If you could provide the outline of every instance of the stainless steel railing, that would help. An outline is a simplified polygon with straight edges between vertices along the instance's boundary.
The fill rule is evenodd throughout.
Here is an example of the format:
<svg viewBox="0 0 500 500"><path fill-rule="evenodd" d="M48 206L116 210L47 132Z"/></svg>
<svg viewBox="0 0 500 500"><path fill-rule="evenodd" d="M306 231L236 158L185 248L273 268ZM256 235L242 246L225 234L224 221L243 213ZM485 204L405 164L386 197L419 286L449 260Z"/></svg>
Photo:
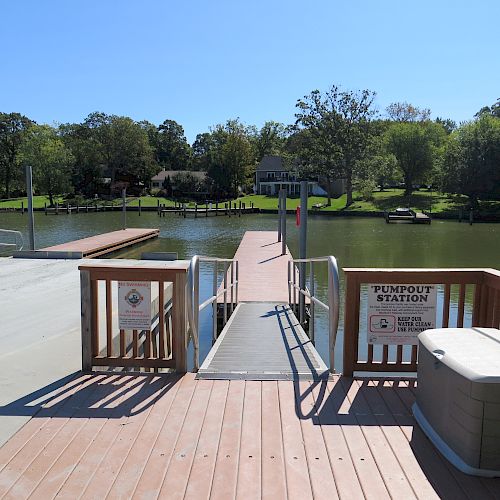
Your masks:
<svg viewBox="0 0 500 500"><path fill-rule="evenodd" d="M235 305L238 304L238 293L239 271L238 261L233 259L229 259L201 256L195 255L191 261L188 276L188 284L187 299L188 317L190 336L193 342L193 359L194 371L197 371L199 367L199 313L208 306L212 305L213 312L212 329L212 341L217 340L217 316L218 298L222 296L223 300L221 303L223 310L222 327L226 324L229 316L233 313ZM200 285L199 278L201 262L212 264L212 295L200 305ZM222 268L222 283L219 285L218 281L219 269L220 265ZM220 291L219 286L223 286Z"/></svg>
<svg viewBox="0 0 500 500"><path fill-rule="evenodd" d="M9 242L0 242L0 253L4 249L9 250L13 250L18 251L23 249L24 245L24 241L21 232L14 230L0 229L0 236L5 235L13 240Z"/></svg>
<svg viewBox="0 0 500 500"><path fill-rule="evenodd" d="M301 295L310 299L310 306L309 337L314 344L315 342L315 331L314 327L315 311L315 306L317 305L328 311L329 347L329 359L330 371L334 373L334 359L335 347L339 318L340 297L339 276L338 268L336 258L332 256L321 257L302 259L291 259L288 264L288 297L290 306L296 310L299 306L299 322L304 325L305 315L305 300L297 300ZM315 284L314 267L316 263L326 263L328 270L328 285L327 304L320 300L315 294ZM301 282L300 277L301 272L307 273L306 267L309 263L309 287L301 288L299 284ZM303 264L298 266L295 264Z"/></svg>

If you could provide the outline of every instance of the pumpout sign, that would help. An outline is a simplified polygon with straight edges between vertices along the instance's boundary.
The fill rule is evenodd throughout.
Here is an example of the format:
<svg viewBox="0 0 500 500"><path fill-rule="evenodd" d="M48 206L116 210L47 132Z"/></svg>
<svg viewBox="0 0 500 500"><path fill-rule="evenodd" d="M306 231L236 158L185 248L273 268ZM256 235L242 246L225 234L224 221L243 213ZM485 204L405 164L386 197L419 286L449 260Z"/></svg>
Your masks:
<svg viewBox="0 0 500 500"><path fill-rule="evenodd" d="M368 343L373 344L414 345L418 343L417 337L420 332L436 327L437 286L422 284L368 284L368 301L367 330Z"/></svg>

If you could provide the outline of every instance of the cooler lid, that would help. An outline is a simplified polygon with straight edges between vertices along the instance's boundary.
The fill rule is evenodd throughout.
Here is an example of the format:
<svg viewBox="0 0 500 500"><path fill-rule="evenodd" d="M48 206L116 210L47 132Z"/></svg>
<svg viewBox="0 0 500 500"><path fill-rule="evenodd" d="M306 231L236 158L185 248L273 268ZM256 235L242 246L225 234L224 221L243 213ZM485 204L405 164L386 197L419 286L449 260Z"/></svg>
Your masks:
<svg viewBox="0 0 500 500"><path fill-rule="evenodd" d="M492 328L475 327L471 328L446 328L427 330L419 334L418 338L423 347L433 354L437 359L473 382L500 383L500 330Z"/></svg>

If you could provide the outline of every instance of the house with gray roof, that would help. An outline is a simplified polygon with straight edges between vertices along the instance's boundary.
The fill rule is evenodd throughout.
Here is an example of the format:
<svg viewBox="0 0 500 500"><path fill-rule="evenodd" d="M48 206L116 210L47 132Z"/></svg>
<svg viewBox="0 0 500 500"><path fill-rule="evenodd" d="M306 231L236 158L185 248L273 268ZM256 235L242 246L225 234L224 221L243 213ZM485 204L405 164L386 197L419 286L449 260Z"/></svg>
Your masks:
<svg viewBox="0 0 500 500"><path fill-rule="evenodd" d="M286 189L288 196L300 196L300 180L296 171L292 168L288 168L280 156L268 155L263 157L256 169L254 191L257 194L272 195L277 195L280 189ZM319 177L317 180L308 180L308 187L309 195L324 196L328 195L323 183ZM343 180L339 180L332 183L333 190L332 195L339 196L345 192Z"/></svg>

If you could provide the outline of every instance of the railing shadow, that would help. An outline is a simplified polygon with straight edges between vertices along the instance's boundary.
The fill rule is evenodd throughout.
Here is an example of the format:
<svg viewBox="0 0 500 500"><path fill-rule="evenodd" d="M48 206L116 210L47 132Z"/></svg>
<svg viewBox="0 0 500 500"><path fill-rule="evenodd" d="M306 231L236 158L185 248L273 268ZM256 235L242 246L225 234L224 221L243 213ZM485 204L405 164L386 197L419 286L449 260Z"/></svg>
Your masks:
<svg viewBox="0 0 500 500"><path fill-rule="evenodd" d="M56 417L63 418L75 417L80 418L120 418L124 416L130 416L143 412L152 406L177 384L180 376L167 374L143 374L96 372L89 374L78 372L61 379L27 395L0 407L0 416L30 416L34 418Z"/></svg>

